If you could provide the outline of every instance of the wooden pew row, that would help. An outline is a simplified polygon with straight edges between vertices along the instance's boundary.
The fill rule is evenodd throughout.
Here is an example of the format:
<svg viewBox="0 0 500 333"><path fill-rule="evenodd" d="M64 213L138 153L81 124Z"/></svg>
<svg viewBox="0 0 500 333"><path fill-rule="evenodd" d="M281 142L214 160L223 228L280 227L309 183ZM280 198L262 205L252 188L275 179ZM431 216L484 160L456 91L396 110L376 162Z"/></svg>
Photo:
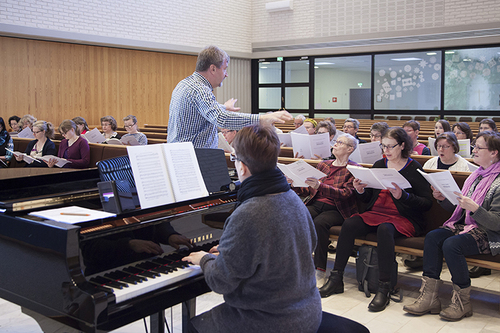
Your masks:
<svg viewBox="0 0 500 333"><path fill-rule="evenodd" d="M110 158L127 155L126 146L115 145L101 144L94 144L89 144L90 148L90 160L89 167L95 167L98 161ZM15 151L25 152L27 146L31 139L13 138L14 148ZM10 168L23 167L25 163L23 162L17 162L14 157L11 162ZM60 142L59 140L52 140L56 146L56 150L58 149Z"/></svg>

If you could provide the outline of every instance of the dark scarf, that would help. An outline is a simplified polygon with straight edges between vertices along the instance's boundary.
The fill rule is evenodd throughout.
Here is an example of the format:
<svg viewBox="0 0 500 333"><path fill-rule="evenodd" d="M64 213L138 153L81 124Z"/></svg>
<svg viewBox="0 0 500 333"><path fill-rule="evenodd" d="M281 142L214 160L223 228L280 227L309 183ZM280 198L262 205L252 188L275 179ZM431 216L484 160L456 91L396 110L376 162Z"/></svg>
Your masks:
<svg viewBox="0 0 500 333"><path fill-rule="evenodd" d="M283 174L278 168L274 168L274 169L253 175L243 181L237 195L238 199L238 206L245 201L253 197L262 196L269 194L279 193L288 191L291 188Z"/></svg>

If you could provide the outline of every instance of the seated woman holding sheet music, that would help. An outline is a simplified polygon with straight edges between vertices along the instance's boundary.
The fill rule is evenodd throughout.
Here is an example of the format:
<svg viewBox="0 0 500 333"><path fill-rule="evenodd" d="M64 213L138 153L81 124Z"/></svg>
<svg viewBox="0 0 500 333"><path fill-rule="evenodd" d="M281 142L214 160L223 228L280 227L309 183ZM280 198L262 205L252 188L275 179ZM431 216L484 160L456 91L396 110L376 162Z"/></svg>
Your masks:
<svg viewBox="0 0 500 333"><path fill-rule="evenodd" d="M49 166L42 160L41 161L41 157L47 155L56 155L56 148L54 143L49 138L53 138L54 132L54 128L52 123L40 120L33 123L33 133L35 137L35 140L29 142L25 151L26 154L36 159L30 164L26 164L25 167L45 167ZM19 162L23 160L23 156L16 156L16 160Z"/></svg>
<svg viewBox="0 0 500 333"><path fill-rule="evenodd" d="M134 115L129 115L124 118L123 117L124 124L124 128L126 129L128 133L123 136L122 138L133 137L138 141L139 145L147 145L147 139L146 135L140 132L139 133L137 119Z"/></svg>
<svg viewBox="0 0 500 333"><path fill-rule="evenodd" d="M106 142L111 139L120 139L121 137L116 131L117 127L117 123L113 116L105 116L100 119L102 130L106 140L104 141Z"/></svg>
<svg viewBox="0 0 500 333"><path fill-rule="evenodd" d="M318 242L315 249L314 262L316 269L316 277L318 288L324 284L327 264L327 257L329 241L329 230L332 226L340 225L353 214L357 213L356 198L353 183L354 177L346 168L347 165L359 165L349 160L350 154L356 149L357 143L357 139L347 133L338 138L332 150L337 159L331 160L323 161L318 164L317 168L328 176L321 179L311 178L307 178L306 183L310 187L293 187L293 181L287 177L288 182L292 184L292 189L301 196L307 197L305 203L313 219L318 239Z"/></svg>
<svg viewBox="0 0 500 333"><path fill-rule="evenodd" d="M441 227L430 232L425 236L422 286L420 290L421 294L413 304L404 306L404 311L417 315L429 313L435 314L439 313L442 319L456 321L472 315L472 307L470 301L471 282L465 255L488 254L497 255L500 251L500 133L489 131L479 133L474 150L474 162L481 166L466 179L461 193L457 193L458 204L456 207L440 192L433 189L433 195L443 207L453 212L452 216ZM445 309L441 310L441 304L437 294L443 282L439 279L443 263L443 256L450 271L453 284L453 290L451 304Z"/></svg>
<svg viewBox="0 0 500 333"><path fill-rule="evenodd" d="M424 164L423 169L443 169L453 171L470 171L468 163L465 159L458 155L457 154L460 150L459 144L457 138L454 133L450 132L445 132L438 136L434 143L438 156L434 157L430 159Z"/></svg>
<svg viewBox="0 0 500 333"><path fill-rule="evenodd" d="M62 166L65 168L84 169L89 167L90 159L90 149L87 140L77 134L77 126L72 120L66 119L59 125L59 131L64 138L60 143L57 156L65 159L71 162ZM47 163L49 167L53 167L57 163L56 159L51 158Z"/></svg>
<svg viewBox="0 0 500 333"><path fill-rule="evenodd" d="M395 245L394 238L399 237L412 237L421 234L424 229L424 218L422 212L430 209L432 205L432 198L428 183L417 170L421 169L421 165L409 157L413 147L412 141L406 132L401 127L393 127L384 133L381 144L382 149L386 157L373 163L373 168L394 168L411 184L410 188L402 189L396 183L392 182L393 187L386 190L367 188L362 179L355 179L353 185L362 201L367 202L366 211L360 214L355 214L344 221L338 240L335 265L326 284L320 290L321 297L327 297L333 294L343 293L343 272L354 247L354 242L356 238L375 232L377 233L377 240L379 275L379 289L369 306L370 311L383 311L389 302L389 295L392 289L391 282L391 269L395 260Z"/></svg>
<svg viewBox="0 0 500 333"><path fill-rule="evenodd" d="M455 134L458 140L469 139L471 144L470 151L472 156L472 149L473 141L474 139L472 130L471 130L469 125L465 122L458 122L453 125L452 128L453 133Z"/></svg>

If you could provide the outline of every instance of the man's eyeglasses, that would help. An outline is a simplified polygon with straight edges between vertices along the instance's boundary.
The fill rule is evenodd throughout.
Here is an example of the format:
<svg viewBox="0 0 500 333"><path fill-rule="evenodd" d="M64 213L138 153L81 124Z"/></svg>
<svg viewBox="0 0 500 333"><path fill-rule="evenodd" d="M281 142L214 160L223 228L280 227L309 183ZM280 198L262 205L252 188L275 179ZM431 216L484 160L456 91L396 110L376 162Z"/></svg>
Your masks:
<svg viewBox="0 0 500 333"><path fill-rule="evenodd" d="M344 125L343 128L346 129L352 129L355 127L351 125Z"/></svg>
<svg viewBox="0 0 500 333"><path fill-rule="evenodd" d="M370 137L375 138L381 138L381 134L372 134L371 132Z"/></svg>
<svg viewBox="0 0 500 333"><path fill-rule="evenodd" d="M392 146L381 144L379 145L382 150L386 150L384 149L390 150L394 149L397 146L401 144L397 144Z"/></svg>
<svg viewBox="0 0 500 333"><path fill-rule="evenodd" d="M129 128L133 127L136 123L135 123L131 125L124 125L124 128Z"/></svg>

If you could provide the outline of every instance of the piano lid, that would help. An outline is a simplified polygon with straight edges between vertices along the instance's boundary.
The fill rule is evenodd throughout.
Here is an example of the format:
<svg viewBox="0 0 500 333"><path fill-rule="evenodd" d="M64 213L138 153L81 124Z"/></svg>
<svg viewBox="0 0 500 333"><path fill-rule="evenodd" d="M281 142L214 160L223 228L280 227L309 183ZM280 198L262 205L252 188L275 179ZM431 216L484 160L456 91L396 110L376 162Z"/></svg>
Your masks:
<svg viewBox="0 0 500 333"><path fill-rule="evenodd" d="M0 209L4 209L8 212L15 212L44 207L50 207L67 203L85 200L99 200L97 184L100 180L98 172L96 168L79 170L73 169L54 169L48 168L44 169L34 168L14 168L0 171L0 177L2 184L0 191Z"/></svg>

